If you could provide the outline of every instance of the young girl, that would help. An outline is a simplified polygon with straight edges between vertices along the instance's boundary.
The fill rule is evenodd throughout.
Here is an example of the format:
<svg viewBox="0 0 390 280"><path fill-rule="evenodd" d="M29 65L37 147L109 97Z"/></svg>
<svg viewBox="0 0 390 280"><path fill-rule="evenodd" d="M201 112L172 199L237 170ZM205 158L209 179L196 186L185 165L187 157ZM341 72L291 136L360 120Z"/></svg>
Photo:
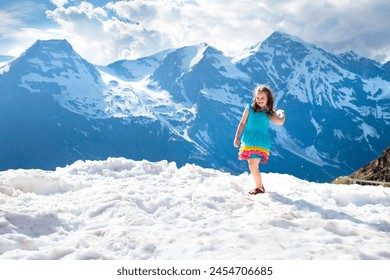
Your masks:
<svg viewBox="0 0 390 280"><path fill-rule="evenodd" d="M283 110L274 111L274 99L271 90L265 86L258 86L253 90L254 99L252 105L248 104L244 111L242 118L237 129L234 141L234 145L237 149L241 143L239 151L239 159L248 161L249 168L253 177L256 186L255 189L249 192L250 194L254 195L265 192L260 171L259 170L259 163L267 164L271 144L268 132L269 120L278 125L284 125L285 117ZM239 140L242 133L241 141Z"/></svg>

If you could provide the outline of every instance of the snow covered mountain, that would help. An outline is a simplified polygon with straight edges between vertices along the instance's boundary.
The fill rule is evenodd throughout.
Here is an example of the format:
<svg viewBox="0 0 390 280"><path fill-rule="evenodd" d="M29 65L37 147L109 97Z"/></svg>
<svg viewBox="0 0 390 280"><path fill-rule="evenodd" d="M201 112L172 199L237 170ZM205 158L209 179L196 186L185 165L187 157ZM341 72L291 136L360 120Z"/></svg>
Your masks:
<svg viewBox="0 0 390 280"><path fill-rule="evenodd" d="M281 33L275 33L261 44L255 52L246 58L238 62L242 70L267 81L276 91L278 106L284 108L288 118L288 122L283 128L276 132L277 152L287 161L291 160L291 156L285 156L290 152L307 161L300 163L303 167L301 171L293 174L304 178L308 169L316 168L306 162L320 166L319 172L331 174L340 173L337 169L348 170L354 170L359 166L364 165L368 160L376 157L390 141L390 135L388 127L390 114L390 81L386 76L386 69L378 63L349 54L333 55L291 36ZM300 162L299 158L294 163ZM306 175L311 178L310 174Z"/></svg>
<svg viewBox="0 0 390 280"><path fill-rule="evenodd" d="M155 114L144 106L138 106L140 102L148 103L147 98L151 100L154 93L142 84L133 87L125 83L119 83L111 79L109 74L99 72L96 67L80 57L66 41L58 40L37 42L17 59L0 69L0 83L1 87L0 102L1 133L0 138L1 169L14 168L35 168L39 167L48 169L67 164L78 159L100 159L115 155L121 155L137 159L147 158L153 160L168 158L183 164L195 145L181 138L176 139L167 126L163 125ZM167 155L167 151L176 150L179 154ZM167 93L162 92L162 101ZM137 91L138 95L134 94L134 87Z"/></svg>
<svg viewBox="0 0 390 280"><path fill-rule="evenodd" d="M283 127L271 126L273 145L270 161L262 170L286 173L314 181L328 181L338 176L351 173L379 155L390 142L389 126L390 110L390 68L351 52L335 56L285 33L275 32L265 41L245 50L241 56L232 59L206 43L164 51L151 56L132 61L124 60L105 66L95 66L80 57L65 40L38 41L21 56L0 67L0 156L0 169L17 168L53 168L71 163L78 159L104 159L110 156L121 156L134 159L163 160L174 161L180 166L186 163L193 163L239 174L247 169L246 163L237 160L237 151L231 143L245 104L252 100L251 92L255 85L265 83L273 87L278 107L284 109L288 119Z"/></svg>

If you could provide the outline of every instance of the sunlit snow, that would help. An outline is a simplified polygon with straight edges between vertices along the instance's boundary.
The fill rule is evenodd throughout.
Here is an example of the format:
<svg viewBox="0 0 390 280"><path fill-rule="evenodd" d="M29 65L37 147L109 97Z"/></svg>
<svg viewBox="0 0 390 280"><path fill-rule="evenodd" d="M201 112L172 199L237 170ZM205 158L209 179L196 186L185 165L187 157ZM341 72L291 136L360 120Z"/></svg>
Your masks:
<svg viewBox="0 0 390 280"><path fill-rule="evenodd" d="M253 186L252 178L245 172L237 176L211 169L205 169L195 165L189 165L179 168L172 162L163 161L159 162L135 161L122 158L110 158L104 161L78 161L71 165L54 171L32 170L11 170L0 172L0 259L390 259L390 190L379 186L338 185L313 183L301 180L289 175L270 173L263 173L266 194L251 196L247 193Z"/></svg>

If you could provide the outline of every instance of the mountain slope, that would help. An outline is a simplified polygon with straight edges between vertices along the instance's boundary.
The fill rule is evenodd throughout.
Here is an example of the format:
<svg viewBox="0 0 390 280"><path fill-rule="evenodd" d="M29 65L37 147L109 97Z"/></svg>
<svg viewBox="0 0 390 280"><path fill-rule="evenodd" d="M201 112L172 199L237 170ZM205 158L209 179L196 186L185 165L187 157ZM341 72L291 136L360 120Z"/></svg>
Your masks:
<svg viewBox="0 0 390 280"><path fill-rule="evenodd" d="M169 158L183 165L188 154L195 149L193 144L172 134L170 130L156 119L137 116L123 118L123 113L118 118L118 108L113 106L109 101L112 96L99 71L91 64L79 57L66 41L53 40L49 41L39 41L18 58L2 69L0 77L0 131L0 153L2 158L0 169L17 168L39 168L52 169L79 159L101 159L116 155L121 155L137 159L149 158L151 160L159 160ZM179 154L166 155L168 150L176 150ZM162 142L156 146L157 137Z"/></svg>
<svg viewBox="0 0 390 280"><path fill-rule="evenodd" d="M325 171L338 172L330 170L334 167L352 171L355 166L363 165L366 158L371 158L378 154L378 150L390 142L390 136L388 127L390 107L389 98L390 85L388 81L376 78L370 79L364 79L342 67L334 62L334 56L310 44L305 43L284 33L276 32L260 46L256 52L238 62L241 69L247 69L251 72L256 71L254 76L266 76L270 84L275 90L278 105L284 108L287 116L287 121L283 129L276 133L276 141L281 145L275 149L282 154L287 153L279 150L284 148L298 156L320 167ZM371 76L375 76L373 71Z"/></svg>
<svg viewBox="0 0 390 280"><path fill-rule="evenodd" d="M25 89L29 92L35 94L49 94L63 107L78 114L84 114L94 118L105 118L104 103L101 96L103 85L98 72L94 66L82 58L75 52L70 44L65 40L53 40L45 41L39 40L19 57L10 63L10 69L5 75L7 79L11 79L20 87Z"/></svg>
<svg viewBox="0 0 390 280"><path fill-rule="evenodd" d="M176 161L178 165L193 163L238 174L247 169L247 164L237 160L237 151L231 143L245 105L252 101L252 90L258 83L266 83L273 89L277 107L285 110L288 119L283 127L271 126L272 149L269 163L261 167L264 172L277 171L316 181L328 181L340 175L349 174L380 154L390 141L388 126L390 116L388 67L350 53L336 56L285 33L275 32L269 38L247 50L245 55L232 59L206 43L169 50L133 61L122 60L106 66L94 66L79 56L65 40L38 41L21 56L0 67L0 129L5 132L0 135L0 154L4 159L0 164L0 169L17 168L53 168L70 163L77 159L102 159L108 156L123 156L135 159L159 160L164 159Z"/></svg>

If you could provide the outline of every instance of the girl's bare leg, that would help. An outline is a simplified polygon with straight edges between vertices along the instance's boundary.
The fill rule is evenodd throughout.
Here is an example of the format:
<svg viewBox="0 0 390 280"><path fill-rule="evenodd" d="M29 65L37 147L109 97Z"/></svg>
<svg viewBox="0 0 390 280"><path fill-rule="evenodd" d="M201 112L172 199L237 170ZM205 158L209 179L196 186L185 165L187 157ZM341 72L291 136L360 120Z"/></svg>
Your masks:
<svg viewBox="0 0 390 280"><path fill-rule="evenodd" d="M261 189L262 187L262 177L260 172L259 169L260 158L253 158L249 159L248 160L248 165L255 182L256 188Z"/></svg>

